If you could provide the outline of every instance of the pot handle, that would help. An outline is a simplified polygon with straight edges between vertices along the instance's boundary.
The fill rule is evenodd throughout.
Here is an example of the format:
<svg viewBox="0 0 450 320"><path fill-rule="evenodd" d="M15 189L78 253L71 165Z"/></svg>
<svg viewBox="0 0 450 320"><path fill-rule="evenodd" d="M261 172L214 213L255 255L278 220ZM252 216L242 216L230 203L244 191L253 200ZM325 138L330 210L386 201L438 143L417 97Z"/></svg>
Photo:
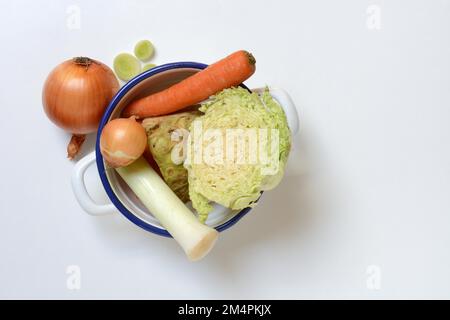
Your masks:
<svg viewBox="0 0 450 320"><path fill-rule="evenodd" d="M99 216L113 213L116 210L114 204L98 204L94 202L88 193L85 185L84 176L86 171L95 161L95 150L77 162L74 167L71 180L73 191L77 200L80 205L85 211L91 215L95 216Z"/></svg>
<svg viewBox="0 0 450 320"><path fill-rule="evenodd" d="M292 135L296 135L300 130L300 126L299 113L292 99L288 93L284 90L280 88L268 86L271 95L282 107L286 115L289 127L291 129ZM267 88L263 87L264 88L259 88L253 89L250 91L260 94Z"/></svg>

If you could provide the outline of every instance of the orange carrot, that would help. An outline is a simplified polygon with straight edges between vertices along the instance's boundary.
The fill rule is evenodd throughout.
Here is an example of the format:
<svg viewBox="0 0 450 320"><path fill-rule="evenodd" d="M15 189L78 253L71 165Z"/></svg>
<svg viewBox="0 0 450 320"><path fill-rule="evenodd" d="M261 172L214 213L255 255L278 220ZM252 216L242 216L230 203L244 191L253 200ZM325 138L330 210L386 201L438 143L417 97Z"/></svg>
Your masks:
<svg viewBox="0 0 450 320"><path fill-rule="evenodd" d="M204 100L226 88L239 85L251 76L255 71L255 65L256 61L252 55L246 51L241 50L234 53L176 84L162 91L134 101L127 106L123 112L123 117L129 117L133 115L139 118L169 114L200 102Z"/></svg>

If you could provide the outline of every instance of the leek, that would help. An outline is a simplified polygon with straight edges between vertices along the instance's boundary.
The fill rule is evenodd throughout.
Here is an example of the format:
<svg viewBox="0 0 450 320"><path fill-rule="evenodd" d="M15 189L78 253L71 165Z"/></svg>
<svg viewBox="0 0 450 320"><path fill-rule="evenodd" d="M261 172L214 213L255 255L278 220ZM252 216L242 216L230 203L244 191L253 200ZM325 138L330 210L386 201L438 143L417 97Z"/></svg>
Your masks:
<svg viewBox="0 0 450 320"><path fill-rule="evenodd" d="M160 222L179 244L185 252L188 258L192 261L200 260L212 249L218 237L218 231L199 222L195 216L167 185L159 175L155 172L144 158L141 157L128 166L115 169L145 206Z"/></svg>

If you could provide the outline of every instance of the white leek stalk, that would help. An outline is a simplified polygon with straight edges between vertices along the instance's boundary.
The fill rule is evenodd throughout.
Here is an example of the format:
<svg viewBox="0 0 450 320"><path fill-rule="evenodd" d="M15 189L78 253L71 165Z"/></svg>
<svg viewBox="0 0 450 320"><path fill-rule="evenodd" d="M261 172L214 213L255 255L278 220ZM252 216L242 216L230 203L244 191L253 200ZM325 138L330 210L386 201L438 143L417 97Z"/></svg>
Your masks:
<svg viewBox="0 0 450 320"><path fill-rule="evenodd" d="M181 246L190 260L194 261L203 258L213 247L218 237L218 231L199 222L194 215L167 185L159 175L153 170L145 159L141 157L129 165L115 169L151 213L155 216L166 229Z"/></svg>

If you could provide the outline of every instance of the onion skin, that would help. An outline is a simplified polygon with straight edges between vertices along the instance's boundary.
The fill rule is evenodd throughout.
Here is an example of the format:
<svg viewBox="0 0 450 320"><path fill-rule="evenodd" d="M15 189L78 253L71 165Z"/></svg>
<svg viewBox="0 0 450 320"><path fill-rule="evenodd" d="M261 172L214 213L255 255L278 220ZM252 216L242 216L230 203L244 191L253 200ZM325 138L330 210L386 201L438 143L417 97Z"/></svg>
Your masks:
<svg viewBox="0 0 450 320"><path fill-rule="evenodd" d="M98 125L105 110L113 97L117 92L119 88L119 83L112 70L107 66L100 62L87 58L80 57L68 60L57 66L49 75L44 85L42 99L44 110L49 119L59 127L68 132L79 136L93 132L97 129ZM73 158L78 153L79 147L75 144L67 148L73 151L69 153L69 158Z"/></svg>
<svg viewBox="0 0 450 320"><path fill-rule="evenodd" d="M142 156L147 146L147 135L143 126L136 121L134 117L129 118L121 118L115 119L107 123L103 129L100 138L100 150L104 159L109 166L115 168L123 167L127 166Z"/></svg>

